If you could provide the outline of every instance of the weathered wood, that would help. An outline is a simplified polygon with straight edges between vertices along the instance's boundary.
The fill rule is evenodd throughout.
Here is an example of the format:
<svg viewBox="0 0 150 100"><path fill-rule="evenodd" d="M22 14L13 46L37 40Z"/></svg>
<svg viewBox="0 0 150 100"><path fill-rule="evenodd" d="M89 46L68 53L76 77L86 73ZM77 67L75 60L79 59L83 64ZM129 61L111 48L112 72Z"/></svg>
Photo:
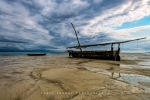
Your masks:
<svg viewBox="0 0 150 100"><path fill-rule="evenodd" d="M80 48L85 48L93 46L103 46L113 44L119 44L133 41L139 40L146 39L146 37L142 38L140 38L126 41L116 42L112 42L104 43L96 44L84 45L80 45ZM67 47L67 49L70 48L79 48L79 46L73 46L71 47Z"/></svg>
<svg viewBox="0 0 150 100"><path fill-rule="evenodd" d="M82 58L86 58L101 59L116 60L118 52L117 50L112 51L114 52L110 51L81 51L83 52L79 51L68 50L69 54L69 57L75 57Z"/></svg>
<svg viewBox="0 0 150 100"><path fill-rule="evenodd" d="M71 23L72 26L75 32L76 38L78 42L78 46L80 50L81 51L82 51L82 47L81 49L80 44L77 34L77 33L73 24Z"/></svg>

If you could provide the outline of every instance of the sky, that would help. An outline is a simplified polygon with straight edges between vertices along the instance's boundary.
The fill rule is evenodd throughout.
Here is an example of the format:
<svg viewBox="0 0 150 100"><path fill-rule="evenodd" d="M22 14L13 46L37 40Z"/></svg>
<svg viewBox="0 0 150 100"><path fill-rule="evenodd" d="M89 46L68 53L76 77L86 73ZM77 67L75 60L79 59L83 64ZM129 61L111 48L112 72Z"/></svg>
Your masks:
<svg viewBox="0 0 150 100"><path fill-rule="evenodd" d="M97 43L110 42L121 41L139 38L146 37L146 40L137 41L124 44L120 47L124 50L150 50L150 0L0 0L0 50L60 50L65 50L66 47L70 46L74 46L78 45L75 36L74 31L71 25L72 22L79 33L78 34L81 45Z"/></svg>

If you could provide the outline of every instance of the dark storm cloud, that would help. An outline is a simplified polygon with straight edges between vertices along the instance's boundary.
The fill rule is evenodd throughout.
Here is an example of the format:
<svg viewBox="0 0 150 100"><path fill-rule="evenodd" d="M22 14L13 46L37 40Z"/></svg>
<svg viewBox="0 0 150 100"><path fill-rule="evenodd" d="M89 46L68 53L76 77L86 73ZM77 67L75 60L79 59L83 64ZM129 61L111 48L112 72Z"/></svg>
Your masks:
<svg viewBox="0 0 150 100"><path fill-rule="evenodd" d="M4 42L17 43L28 43L30 42L27 40L20 40L18 37L18 39L14 37L6 37L8 38L4 37L6 36L0 35L0 42ZM13 41L13 39L14 39L14 40ZM28 42L27 42L27 41L28 41Z"/></svg>
<svg viewBox="0 0 150 100"><path fill-rule="evenodd" d="M0 41L1 42L5 42L18 43L28 43L26 42L19 41L11 40L3 39L1 40Z"/></svg>

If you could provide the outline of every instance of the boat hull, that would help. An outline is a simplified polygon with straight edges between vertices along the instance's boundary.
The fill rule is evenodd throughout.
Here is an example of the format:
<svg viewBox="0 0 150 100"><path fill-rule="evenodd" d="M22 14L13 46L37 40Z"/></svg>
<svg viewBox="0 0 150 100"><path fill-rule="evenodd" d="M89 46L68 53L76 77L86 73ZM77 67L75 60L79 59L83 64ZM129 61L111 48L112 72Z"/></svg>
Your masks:
<svg viewBox="0 0 150 100"><path fill-rule="evenodd" d="M47 54L45 53L41 54L26 54L29 56L45 56Z"/></svg>
<svg viewBox="0 0 150 100"><path fill-rule="evenodd" d="M82 58L87 58L96 59L100 59L111 60L120 61L120 56L118 50L114 51L78 51L68 50L69 56L69 57Z"/></svg>

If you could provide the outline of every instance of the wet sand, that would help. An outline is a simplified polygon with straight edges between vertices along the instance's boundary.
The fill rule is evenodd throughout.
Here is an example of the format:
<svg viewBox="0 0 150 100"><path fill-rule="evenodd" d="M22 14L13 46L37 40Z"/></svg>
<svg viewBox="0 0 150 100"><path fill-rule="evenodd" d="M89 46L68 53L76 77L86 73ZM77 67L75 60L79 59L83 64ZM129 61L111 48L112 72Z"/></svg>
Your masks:
<svg viewBox="0 0 150 100"><path fill-rule="evenodd" d="M121 61L100 60L90 59L72 58L68 58L68 55L63 54L59 55L55 55L39 57L32 57L26 56L12 57L0 58L0 100L150 100L150 64L149 66L150 58L150 54L132 54L126 53L128 54L121 54Z"/></svg>

